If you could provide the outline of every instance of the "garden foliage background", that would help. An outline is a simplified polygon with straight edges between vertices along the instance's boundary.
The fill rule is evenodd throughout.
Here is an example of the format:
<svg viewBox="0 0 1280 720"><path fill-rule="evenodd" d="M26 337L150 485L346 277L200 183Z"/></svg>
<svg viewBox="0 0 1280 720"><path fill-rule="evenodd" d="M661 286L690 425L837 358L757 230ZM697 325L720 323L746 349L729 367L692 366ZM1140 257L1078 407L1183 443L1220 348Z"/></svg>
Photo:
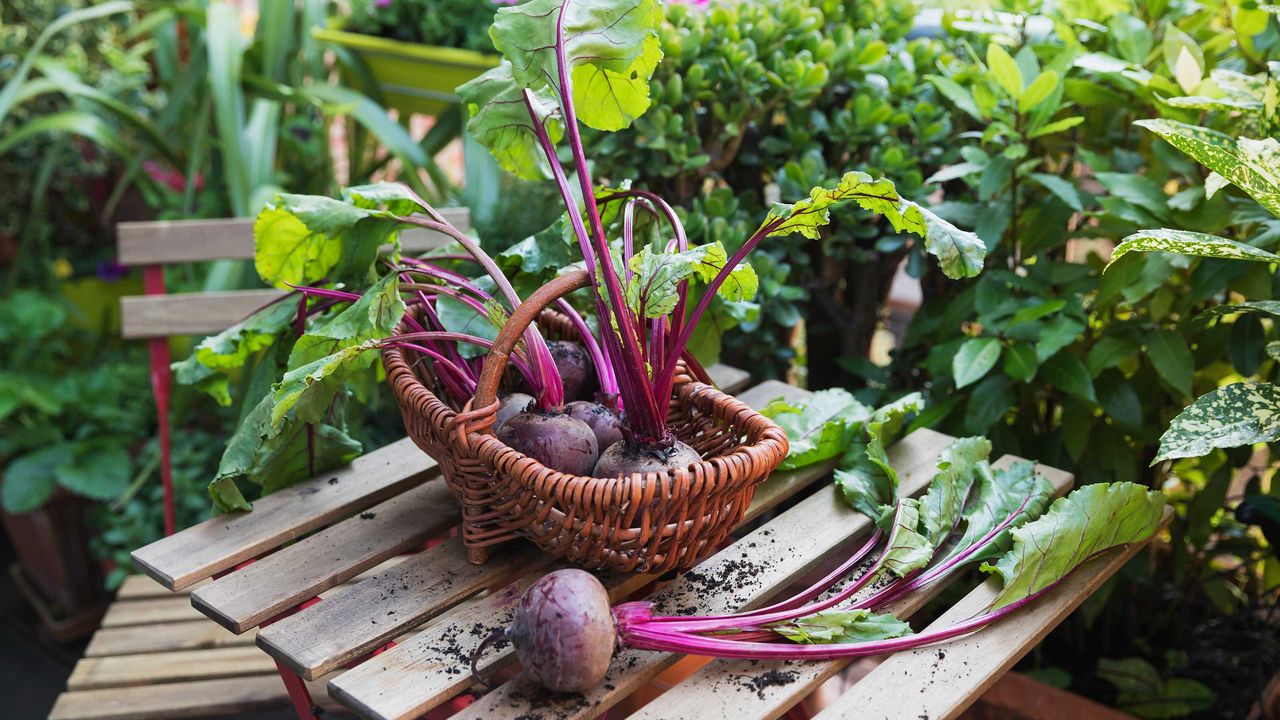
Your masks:
<svg viewBox="0 0 1280 720"><path fill-rule="evenodd" d="M1279 287L1271 265L1158 253L1127 255L1102 274L1112 246L1140 228L1172 227L1219 235L1273 251L1280 242L1280 221L1134 121L1162 117L1255 137L1275 137L1274 115L1217 102L1170 103L1173 97L1231 98L1236 76L1264 74L1280 55L1280 26L1269 8L1246 0L1074 0L996 3L1004 19L945 16L932 35L920 32L920 8L904 0L715 0L704 7L670 4L650 110L627 131L588 138L600 177L654 189L679 205L692 242L738 242L778 197L796 197L851 166L894 179L900 191L985 239L988 270L973 282L941 282L917 246L862 210L842 210L819 243L775 242L754 257L764 301L746 311L722 307L698 354L819 387L848 386L875 404L920 389L932 400L915 425L993 438L996 456L1007 451L1073 470L1081 482L1127 480L1165 490L1179 509L1168 539L1136 558L1027 660L1023 669L1143 717L1242 716L1280 664L1280 565L1274 551L1280 520L1249 497L1280 492L1266 447L1246 447L1153 465L1161 435L1186 404L1226 382L1274 377L1277 360L1272 314L1211 312L1225 302L1272 301ZM61 490L94 500L95 549L121 580L129 550L159 536L162 510L144 350L119 341L116 297L140 292L140 279L113 264L114 224L123 220L249 215L277 191L336 194L340 186L394 175L434 198L472 206L483 242L493 252L523 242L515 264L530 283L557 267L529 234L551 218L507 217L500 203L513 182L472 161L463 189L433 160L456 131L456 117L417 137L387 113L354 59L314 42L308 30L341 10L321 0L262 1L257 20L224 3L11 0L0 7L0 338L0 454L5 508L30 511ZM183 525L210 512L204 489L239 412L182 389L176 398L175 473ZM895 271L903 264L923 287L924 301L886 364L868 357ZM173 289L234 288L255 282L244 266L174 268L167 279ZM350 429L368 449L401 432L388 398L374 396ZM378 21L368 4L356 3L357 20L401 33L427 21ZM484 40L460 26L450 42L482 48Z"/></svg>

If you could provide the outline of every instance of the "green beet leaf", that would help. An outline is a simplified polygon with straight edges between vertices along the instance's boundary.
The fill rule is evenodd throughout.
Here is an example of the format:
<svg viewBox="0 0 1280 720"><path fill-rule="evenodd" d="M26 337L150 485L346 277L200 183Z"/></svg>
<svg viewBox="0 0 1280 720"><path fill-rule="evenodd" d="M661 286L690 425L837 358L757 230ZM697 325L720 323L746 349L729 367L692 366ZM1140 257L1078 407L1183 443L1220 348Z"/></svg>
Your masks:
<svg viewBox="0 0 1280 720"><path fill-rule="evenodd" d="M871 416L871 411L844 389L836 388L815 392L799 405L776 399L761 410L785 431L790 445L790 450L779 469L795 469L837 457L847 449L864 422Z"/></svg>
<svg viewBox="0 0 1280 720"><path fill-rule="evenodd" d="M943 549L938 563L945 562L973 546L1022 506L1022 510L1012 521L1011 527L1016 527L1043 514L1053 496L1053 486L1047 479L1034 471L1034 463L1020 461L1009 468L995 471L985 461L974 464L972 486L963 513L962 528ZM967 557L964 564L993 559L1008 550L1011 541L1010 530L1006 529L992 538L979 550Z"/></svg>
<svg viewBox="0 0 1280 720"><path fill-rule="evenodd" d="M289 370L274 388L274 398L269 417L272 430L278 433L288 422L317 423L322 421L335 397L344 390L346 383L361 371L367 370L376 357L370 351L378 349L378 341L372 340L362 344L347 346L334 353Z"/></svg>
<svg viewBox="0 0 1280 720"><path fill-rule="evenodd" d="M324 323L309 329L294 344L288 363L289 368L298 368L350 346L359 345L391 336L405 314L406 306L400 295L398 275L389 274L376 283L358 299ZM366 366L372 363L374 355L363 355Z"/></svg>
<svg viewBox="0 0 1280 720"><path fill-rule="evenodd" d="M1013 547L993 564L985 563L982 570L1000 575L1003 585L989 609L994 611L1029 597L1053 585L1089 559L1108 549L1149 539L1160 525L1166 501L1165 495L1132 483L1123 482L1086 485L1055 501L1043 516L1011 531Z"/></svg>
<svg viewBox="0 0 1280 720"><path fill-rule="evenodd" d="M834 476L837 487L851 507L879 522L897 499L898 473L890 466L886 449L897 439L904 427L907 419L923 408L923 395L912 393L876 410L865 424L863 436L851 445L845 453Z"/></svg>
<svg viewBox="0 0 1280 720"><path fill-rule="evenodd" d="M889 574L901 578L928 565L933 556L935 547L928 537L920 532L921 520L921 507L919 501L905 497L898 504L888 528L888 540L880 559L882 566L879 575Z"/></svg>
<svg viewBox="0 0 1280 720"><path fill-rule="evenodd" d="M949 444L940 455L937 467L938 471L920 502L920 531L925 534L931 545L938 546L949 536L959 523L976 476L976 467L987 460L992 448L990 441L983 437L960 438Z"/></svg>
<svg viewBox="0 0 1280 720"><path fill-rule="evenodd" d="M406 226L390 211L360 206L353 198L338 200L320 196L280 194L259 213L254 225L255 247L255 267L264 282L282 288L292 285L310 285L325 281L349 281L358 286L367 281L380 246L397 241L397 231ZM374 193L366 186L364 198Z"/></svg>
<svg viewBox="0 0 1280 720"><path fill-rule="evenodd" d="M274 393L268 392L246 416L231 439L221 459L217 473L209 486L210 495L216 508L223 512L252 509L236 483L242 479L261 485L265 494L309 478L313 472L319 473L348 463L361 453L361 445L339 428L325 423L314 424L309 438L306 423L287 421L277 428L272 425L272 412L275 402Z"/></svg>
<svg viewBox="0 0 1280 720"><path fill-rule="evenodd" d="M690 248L680 252L655 252L651 246L643 247L629 259L629 267L633 274L624 289L628 305L635 312L647 318L661 318L674 311L679 299L678 289L681 282L694 278L709 282L723 269L728 259L722 243L716 242ZM742 263L732 271L717 291L718 295L731 302L741 302L753 299L758 289L758 278L750 264Z"/></svg>
<svg viewBox="0 0 1280 720"><path fill-rule="evenodd" d="M865 609L847 610L826 610L791 620L770 624L769 629L797 643L819 644L864 642L902 637L912 634L910 625L889 614L874 613Z"/></svg>
<svg viewBox="0 0 1280 720"><path fill-rule="evenodd" d="M1203 456L1214 449L1236 447L1280 439L1280 386L1269 383L1236 383L1221 387L1202 396L1182 411L1172 422L1161 438L1159 453L1153 463L1171 459Z"/></svg>
<svg viewBox="0 0 1280 720"><path fill-rule="evenodd" d="M253 355L275 343L282 333L290 330L298 309L297 303L283 300L264 307L244 320L217 334L204 339L188 358L170 366L178 383L196 387L210 395L221 405L229 406L232 400L229 393L229 383L233 374L243 368Z"/></svg>
<svg viewBox="0 0 1280 720"><path fill-rule="evenodd" d="M829 224L831 208L851 200L863 208L886 217L897 232L908 232L924 238L926 251L937 257L945 274L952 278L972 277L981 272L986 246L975 234L961 230L924 208L901 197L891 181L884 178L874 179L866 173L851 171L844 174L835 188L813 187L808 198L792 204L775 203L761 227L772 227L768 236L785 236L797 233L809 239L820 239L819 229Z"/></svg>
<svg viewBox="0 0 1280 720"><path fill-rule="evenodd" d="M512 76L522 87L538 90L562 84L557 55L558 33L562 33L564 61L570 75L573 103L580 121L595 129L609 131L625 128L649 107L649 80L662 54L656 33L663 19L662 4L654 0L535 0L516 6L499 9L490 32L495 48L511 63Z"/></svg>
<svg viewBox="0 0 1280 720"><path fill-rule="evenodd" d="M519 177L528 180L539 180L552 175L541 147L531 111L552 143L558 142L564 135L563 120L554 93L544 88L526 90L513 76L511 63L504 60L501 64L458 88L458 93L468 109L469 117L467 128L469 134L488 149L500 166Z"/></svg>

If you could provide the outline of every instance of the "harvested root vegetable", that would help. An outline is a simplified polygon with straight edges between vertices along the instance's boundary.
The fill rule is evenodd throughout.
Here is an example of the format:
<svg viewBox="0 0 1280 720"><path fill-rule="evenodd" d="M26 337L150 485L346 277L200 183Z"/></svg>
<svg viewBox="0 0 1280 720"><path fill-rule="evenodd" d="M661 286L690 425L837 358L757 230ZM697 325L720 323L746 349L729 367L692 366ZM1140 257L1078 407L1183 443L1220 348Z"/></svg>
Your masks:
<svg viewBox="0 0 1280 720"><path fill-rule="evenodd" d="M598 448L603 450L620 441L623 437L621 426L622 421L618 414L609 408L599 403L584 400L572 401L565 406L567 414L587 424L592 430L596 436Z"/></svg>
<svg viewBox="0 0 1280 720"><path fill-rule="evenodd" d="M570 341L556 340L547 343L553 361L560 375L564 390L564 397L568 400L581 400L590 397L596 386L595 370L590 355L580 344Z"/></svg>
<svg viewBox="0 0 1280 720"><path fill-rule="evenodd" d="M602 452L594 470L595 477L624 477L634 473L663 472L668 470L681 468L700 461L701 457L693 448L679 441L673 441L670 446L664 447L653 445L638 445L622 440L612 444Z"/></svg>
<svg viewBox="0 0 1280 720"><path fill-rule="evenodd" d="M513 416L526 412L535 401L531 395L519 392L512 392L501 399L496 415L493 429L495 433Z"/></svg>
<svg viewBox="0 0 1280 720"><path fill-rule="evenodd" d="M507 634L525 670L548 689L565 692L580 692L597 685L607 670L615 645L615 628L607 592L596 578L583 570L567 569L552 572L535 582L523 595Z"/></svg>
<svg viewBox="0 0 1280 720"><path fill-rule="evenodd" d="M590 475L598 459L598 447L595 435L591 428L581 421L562 413L537 410L513 415L496 432L497 439L512 448L534 459L549 468L573 475Z"/></svg>

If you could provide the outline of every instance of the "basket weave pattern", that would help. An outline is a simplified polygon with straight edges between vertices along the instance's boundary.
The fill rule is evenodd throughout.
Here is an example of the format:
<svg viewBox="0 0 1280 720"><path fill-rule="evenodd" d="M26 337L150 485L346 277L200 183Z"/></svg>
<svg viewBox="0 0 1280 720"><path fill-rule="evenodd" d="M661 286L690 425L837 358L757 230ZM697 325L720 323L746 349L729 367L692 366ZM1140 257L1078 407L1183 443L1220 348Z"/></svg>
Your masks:
<svg viewBox="0 0 1280 720"><path fill-rule="evenodd" d="M491 433L498 404L495 400L475 410L471 401L460 411L442 400L431 377L429 360L410 361L401 349L385 349L384 364L408 432L418 446L438 461L449 488L462 505L464 542L473 562L483 562L492 546L519 537L528 538L546 552L587 567L627 572L657 572L687 568L715 550L742 517L758 484L779 464L788 451L785 433L768 419L725 393L680 373L668 408L667 423L679 439L694 448L704 459L686 468L620 478L580 477L557 472L497 440ZM543 311L538 324L550 337L571 337L573 327L564 316ZM491 379L501 374L507 358L497 351L486 361L499 367L485 369Z"/></svg>

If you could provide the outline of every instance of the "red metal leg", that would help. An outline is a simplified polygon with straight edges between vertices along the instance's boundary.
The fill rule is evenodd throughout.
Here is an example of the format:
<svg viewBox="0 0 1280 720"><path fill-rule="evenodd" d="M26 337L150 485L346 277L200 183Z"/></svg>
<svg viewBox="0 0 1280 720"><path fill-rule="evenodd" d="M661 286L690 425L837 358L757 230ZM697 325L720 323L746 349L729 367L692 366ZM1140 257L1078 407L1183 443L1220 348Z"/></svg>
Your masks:
<svg viewBox="0 0 1280 720"><path fill-rule="evenodd" d="M277 660L276 665L279 673L283 681L296 714L299 720L312 720L320 716L319 708L315 705L308 689L301 677Z"/></svg>
<svg viewBox="0 0 1280 720"><path fill-rule="evenodd" d="M167 338L154 338L149 341L149 355L150 377L157 414L161 460L160 466L164 496L164 512L165 536L172 535L176 529L176 514L172 482L171 445L169 415L171 385L170 354ZM159 265L151 265L144 268L144 286L146 295L165 295L163 267Z"/></svg>

